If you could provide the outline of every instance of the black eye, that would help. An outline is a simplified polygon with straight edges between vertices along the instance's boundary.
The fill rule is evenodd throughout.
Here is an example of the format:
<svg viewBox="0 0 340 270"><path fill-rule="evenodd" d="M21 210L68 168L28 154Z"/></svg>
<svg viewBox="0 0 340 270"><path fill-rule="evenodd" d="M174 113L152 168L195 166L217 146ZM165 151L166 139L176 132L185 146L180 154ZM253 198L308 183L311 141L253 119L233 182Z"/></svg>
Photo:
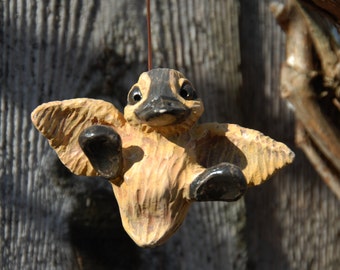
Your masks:
<svg viewBox="0 0 340 270"><path fill-rule="evenodd" d="M138 87L134 87L136 88L131 89L128 95L128 100L127 98L128 104L133 105L140 101L142 99L142 95L140 89Z"/></svg>
<svg viewBox="0 0 340 270"><path fill-rule="evenodd" d="M197 99L197 94L195 89L188 83L184 83L181 88L179 92L180 96L185 99L188 100L193 100Z"/></svg>

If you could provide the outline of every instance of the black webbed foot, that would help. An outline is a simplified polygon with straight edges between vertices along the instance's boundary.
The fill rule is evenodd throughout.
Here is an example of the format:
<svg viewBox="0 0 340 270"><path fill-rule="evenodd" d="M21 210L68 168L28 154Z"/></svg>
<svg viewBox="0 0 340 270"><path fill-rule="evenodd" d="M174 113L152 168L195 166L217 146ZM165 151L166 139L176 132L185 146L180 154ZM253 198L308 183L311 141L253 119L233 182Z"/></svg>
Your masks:
<svg viewBox="0 0 340 270"><path fill-rule="evenodd" d="M114 129L108 126L99 125L95 125L85 129L80 135L78 139L79 144L82 149L89 160L91 164L98 173L102 176L106 178L113 179L119 176L123 165L122 158L122 146L121 139L118 133L114 131Z"/></svg>
<svg viewBox="0 0 340 270"><path fill-rule="evenodd" d="M209 168L208 168L193 181L190 186L190 198L197 201L234 201L239 199L244 193L246 191L247 185L246 179L241 170L238 166L228 163L221 163L217 165Z"/></svg>

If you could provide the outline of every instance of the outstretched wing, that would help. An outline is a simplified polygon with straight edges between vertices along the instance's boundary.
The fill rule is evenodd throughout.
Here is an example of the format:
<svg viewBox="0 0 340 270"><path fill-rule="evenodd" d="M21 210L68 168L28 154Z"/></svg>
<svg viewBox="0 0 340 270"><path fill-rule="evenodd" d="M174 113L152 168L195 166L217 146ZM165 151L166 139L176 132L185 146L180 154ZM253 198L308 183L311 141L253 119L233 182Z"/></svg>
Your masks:
<svg viewBox="0 0 340 270"><path fill-rule="evenodd" d="M78 143L79 134L86 128L94 124L109 125L118 128L122 127L126 122L123 116L111 103L100 100L85 98L79 98L61 101L56 101L45 103L39 106L32 112L31 117L32 121L37 129L48 139L50 145L57 153L60 159L67 168L72 172L78 175L95 176L96 172L93 168L90 162L81 149Z"/></svg>
<svg viewBox="0 0 340 270"><path fill-rule="evenodd" d="M246 128L233 124L228 124L208 123L200 125L196 128L195 134L197 138L196 150L199 163L206 167L214 165L221 162L228 162L239 166L242 170L246 178L249 185L259 185L271 176L277 170L292 162L295 155L285 144L276 141L258 131Z"/></svg>

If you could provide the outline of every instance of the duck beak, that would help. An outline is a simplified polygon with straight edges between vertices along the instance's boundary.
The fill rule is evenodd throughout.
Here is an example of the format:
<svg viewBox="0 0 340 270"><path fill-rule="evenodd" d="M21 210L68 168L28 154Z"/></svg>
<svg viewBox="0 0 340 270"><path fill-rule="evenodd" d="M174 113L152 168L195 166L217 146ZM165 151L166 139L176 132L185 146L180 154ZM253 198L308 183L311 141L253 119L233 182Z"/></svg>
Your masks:
<svg viewBox="0 0 340 270"><path fill-rule="evenodd" d="M149 99L145 102L137 109L135 111L136 116L143 122L151 126L165 126L179 123L186 119L190 114L191 110L181 102L175 98L171 97L157 96L159 97L155 97L150 101Z"/></svg>

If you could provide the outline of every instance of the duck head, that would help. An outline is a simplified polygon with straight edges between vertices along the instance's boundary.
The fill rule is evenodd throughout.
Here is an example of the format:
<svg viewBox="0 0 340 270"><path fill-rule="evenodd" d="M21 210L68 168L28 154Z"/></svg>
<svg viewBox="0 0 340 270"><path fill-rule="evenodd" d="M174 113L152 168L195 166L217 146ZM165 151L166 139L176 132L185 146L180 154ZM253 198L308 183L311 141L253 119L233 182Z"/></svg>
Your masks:
<svg viewBox="0 0 340 270"><path fill-rule="evenodd" d="M202 114L204 110L202 101L198 97L197 91L194 88L189 80L185 78L183 74L173 69L159 68L161 69L153 69L147 72L141 74L137 83L133 85L128 94L127 100L127 104L124 110L124 117L130 124L135 126L139 125L150 128L161 133L165 133L170 134L177 131L181 131L189 129L195 124Z"/></svg>

